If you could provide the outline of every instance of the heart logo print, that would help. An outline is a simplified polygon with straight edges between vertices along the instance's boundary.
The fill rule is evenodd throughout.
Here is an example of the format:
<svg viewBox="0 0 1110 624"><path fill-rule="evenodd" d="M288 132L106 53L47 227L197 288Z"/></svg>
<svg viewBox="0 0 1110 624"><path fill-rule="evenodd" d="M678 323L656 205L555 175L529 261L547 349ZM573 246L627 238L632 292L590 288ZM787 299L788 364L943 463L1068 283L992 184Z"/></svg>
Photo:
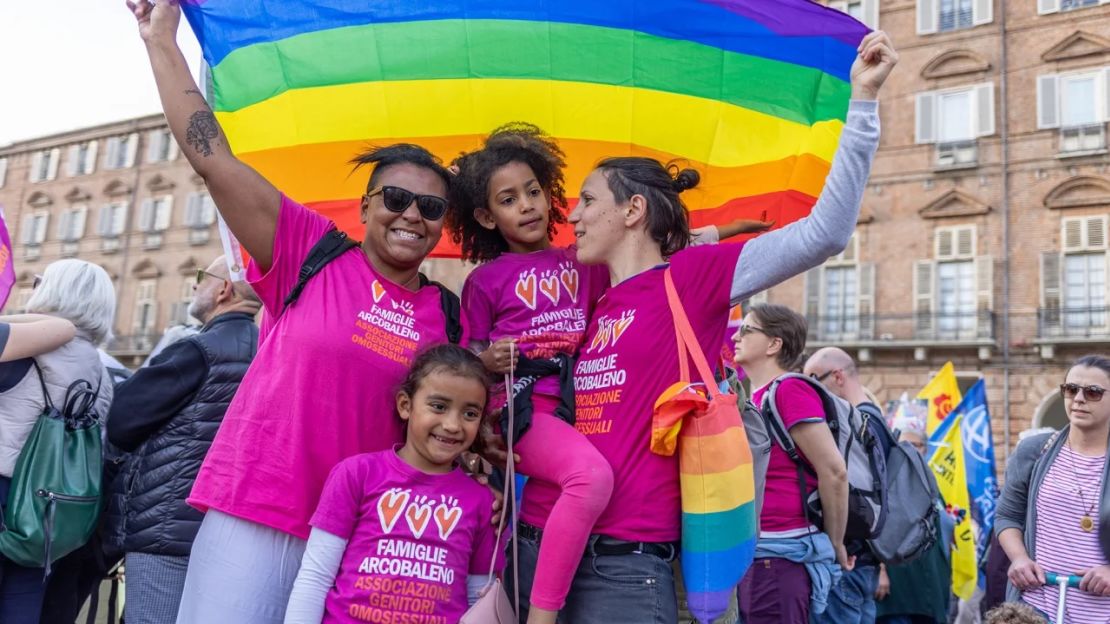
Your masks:
<svg viewBox="0 0 1110 624"><path fill-rule="evenodd" d="M433 520L437 526L440 538L446 541L454 530L462 516L462 510L458 505L456 500L452 498L446 499L435 508ZM452 504L449 507L447 503Z"/></svg>
<svg viewBox="0 0 1110 624"><path fill-rule="evenodd" d="M410 497L410 491L393 488L382 494L377 504L379 519L384 533L391 533L402 512L407 505Z"/></svg>
<svg viewBox="0 0 1110 624"><path fill-rule="evenodd" d="M514 293L527 305L530 310L536 310L536 277L534 273L519 276Z"/></svg>
<svg viewBox="0 0 1110 624"><path fill-rule="evenodd" d="M382 298L386 292L384 286L381 285L379 281L375 280L372 284L372 292L375 303L379 303Z"/></svg>
<svg viewBox="0 0 1110 624"><path fill-rule="evenodd" d="M560 296L560 290L559 279L554 275L540 280L539 284L540 290L553 304L558 304Z"/></svg>
<svg viewBox="0 0 1110 624"><path fill-rule="evenodd" d="M422 498L417 501L410 504L405 513L405 519L415 539L420 539L428 525L432 515L432 506Z"/></svg>
<svg viewBox="0 0 1110 624"><path fill-rule="evenodd" d="M627 328L630 326L634 319L634 315L627 315L614 322L612 328L612 344L615 345Z"/></svg>
<svg viewBox="0 0 1110 624"><path fill-rule="evenodd" d="M563 286L574 303L577 303L577 299L579 283L579 275L577 269L563 269L560 275L560 280Z"/></svg>

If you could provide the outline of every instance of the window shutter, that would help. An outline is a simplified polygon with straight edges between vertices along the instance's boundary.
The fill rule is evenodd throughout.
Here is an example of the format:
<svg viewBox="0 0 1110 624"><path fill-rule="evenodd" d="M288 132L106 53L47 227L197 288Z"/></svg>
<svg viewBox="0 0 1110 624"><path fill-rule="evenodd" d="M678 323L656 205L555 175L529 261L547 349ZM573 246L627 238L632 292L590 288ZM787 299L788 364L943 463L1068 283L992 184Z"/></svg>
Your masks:
<svg viewBox="0 0 1110 624"><path fill-rule="evenodd" d="M980 338L991 338L992 328L993 294L993 258L989 256L980 256L975 258L975 266L977 290L978 332Z"/></svg>
<svg viewBox="0 0 1110 624"><path fill-rule="evenodd" d="M31 161L31 165L29 173L29 179L32 183L41 181L40 173L42 168L43 151L37 151L32 154Z"/></svg>
<svg viewBox="0 0 1110 624"><path fill-rule="evenodd" d="M101 208L98 221L97 232L100 236L104 237L109 235L111 231L111 227L113 219L113 209L111 204L107 204Z"/></svg>
<svg viewBox="0 0 1110 624"><path fill-rule="evenodd" d="M952 259L955 254L955 231L951 228L937 228L935 235L935 252L934 257L938 260Z"/></svg>
<svg viewBox="0 0 1110 624"><path fill-rule="evenodd" d="M966 258L974 256L976 251L976 231L974 226L955 229L955 253L957 257Z"/></svg>
<svg viewBox="0 0 1110 624"><path fill-rule="evenodd" d="M938 28L938 20L939 16L937 0L917 0L917 34L929 34L936 33Z"/></svg>
<svg viewBox="0 0 1110 624"><path fill-rule="evenodd" d="M873 30L879 30L879 8L880 0L862 0L861 6L862 8L862 21Z"/></svg>
<svg viewBox="0 0 1110 624"><path fill-rule="evenodd" d="M71 209L60 213L56 233L57 238L63 241L70 241L69 233L74 213Z"/></svg>
<svg viewBox="0 0 1110 624"><path fill-rule="evenodd" d="M210 195L208 193L204 193L202 197L202 203L203 209L202 214L203 224L209 226L216 222L216 206Z"/></svg>
<svg viewBox="0 0 1110 624"><path fill-rule="evenodd" d="M1060 9L1060 0L1038 0L1038 14L1057 13Z"/></svg>
<svg viewBox="0 0 1110 624"><path fill-rule="evenodd" d="M30 244L34 237L33 236L35 225L33 215L27 214L23 216L21 226L21 240L22 244L26 245Z"/></svg>
<svg viewBox="0 0 1110 624"><path fill-rule="evenodd" d="M45 241L49 219L49 213L43 213L37 217L34 242L39 245Z"/></svg>
<svg viewBox="0 0 1110 624"><path fill-rule="evenodd" d="M159 232L167 230L170 225L172 211L172 207L174 198L172 195L166 195L157 204L157 212L155 216L154 226L154 230Z"/></svg>
<svg viewBox="0 0 1110 624"><path fill-rule="evenodd" d="M167 152L167 161L172 161L176 160L179 154L179 147L177 142L172 133L167 133L165 136L169 144Z"/></svg>
<svg viewBox="0 0 1110 624"><path fill-rule="evenodd" d="M72 233L72 240L77 241L84 237L88 210L87 206L82 205L73 212Z"/></svg>
<svg viewBox="0 0 1110 624"><path fill-rule="evenodd" d="M154 221L154 204L152 199L144 199L141 205L139 220L139 231L144 232L149 232L152 230Z"/></svg>
<svg viewBox="0 0 1110 624"><path fill-rule="evenodd" d="M146 161L149 163L157 162L160 150L160 142L161 130L152 130L147 132L147 152Z"/></svg>
<svg viewBox="0 0 1110 624"><path fill-rule="evenodd" d="M926 144L936 142L936 119L937 109L935 92L923 92L916 95L915 106L916 123L915 128L915 143L920 144Z"/></svg>
<svg viewBox="0 0 1110 624"><path fill-rule="evenodd" d="M995 134L995 116L994 93L994 85L992 82L977 85L974 90L975 96L974 100L976 108L974 119L976 120L976 136L989 136Z"/></svg>
<svg viewBox="0 0 1110 624"><path fill-rule="evenodd" d="M0 158L0 188L4 187L6 180L6 175L8 167L8 158Z"/></svg>
<svg viewBox="0 0 1110 624"><path fill-rule="evenodd" d="M874 338L875 315L875 265L871 263L860 263L858 267L858 280L859 300L857 308L859 317L859 338L863 340L869 340Z"/></svg>
<svg viewBox="0 0 1110 624"><path fill-rule="evenodd" d="M973 20L973 25L979 25L988 24L993 21L993 0L975 0L972 9Z"/></svg>
<svg viewBox="0 0 1110 624"><path fill-rule="evenodd" d="M77 144L70 146L67 156L66 173L68 177L73 177L79 174L82 165L81 161L80 144Z"/></svg>
<svg viewBox="0 0 1110 624"><path fill-rule="evenodd" d="M127 136L127 152L125 161L123 167L128 168L132 167L135 163L136 156L139 142L139 133L135 132Z"/></svg>
<svg viewBox="0 0 1110 624"><path fill-rule="evenodd" d="M815 329L818 324L821 311L821 294L824 268L820 266L807 271L805 280L806 302L805 314L809 322L811 330Z"/></svg>
<svg viewBox="0 0 1110 624"><path fill-rule="evenodd" d="M46 180L54 180L57 176L60 159L61 149L56 147L49 151L49 159L47 176Z"/></svg>
<svg viewBox="0 0 1110 624"><path fill-rule="evenodd" d="M105 168L110 169L116 169L120 168L120 160L119 156L120 148L120 141L119 137L111 137L107 139Z"/></svg>
<svg viewBox="0 0 1110 624"><path fill-rule="evenodd" d="M1037 76L1037 129L1047 129L1059 127L1060 123L1059 88L1059 77L1054 74Z"/></svg>
<svg viewBox="0 0 1110 624"><path fill-rule="evenodd" d="M112 234L116 236L121 235L125 227L129 209L129 205L124 202L116 203L113 210L112 227Z"/></svg>
<svg viewBox="0 0 1110 624"><path fill-rule="evenodd" d="M192 193L187 198L185 218L185 225L188 227L198 227L201 223L202 197L200 193Z"/></svg>
<svg viewBox="0 0 1110 624"><path fill-rule="evenodd" d="M1062 220L1062 230L1061 239L1063 243L1063 251L1068 252L1082 251L1085 249L1084 242L1084 223L1082 218L1066 218Z"/></svg>
<svg viewBox="0 0 1110 624"><path fill-rule="evenodd" d="M934 275L935 263L930 260L915 261L913 280L915 324L918 333L930 334L933 330L933 318L935 283Z"/></svg>
<svg viewBox="0 0 1110 624"><path fill-rule="evenodd" d="M1062 256L1056 252L1043 252L1040 259L1041 297L1041 322L1043 328L1059 328L1061 319L1060 308L1061 308Z"/></svg>
<svg viewBox="0 0 1110 624"><path fill-rule="evenodd" d="M1094 216L1086 218L1086 234L1085 247L1089 250L1105 250L1108 248L1107 241L1107 223L1108 217L1104 215L1102 216Z"/></svg>
<svg viewBox="0 0 1110 624"><path fill-rule="evenodd" d="M90 140L86 154L85 161L82 168L83 173L90 174L94 172L96 168L96 162L99 140Z"/></svg>

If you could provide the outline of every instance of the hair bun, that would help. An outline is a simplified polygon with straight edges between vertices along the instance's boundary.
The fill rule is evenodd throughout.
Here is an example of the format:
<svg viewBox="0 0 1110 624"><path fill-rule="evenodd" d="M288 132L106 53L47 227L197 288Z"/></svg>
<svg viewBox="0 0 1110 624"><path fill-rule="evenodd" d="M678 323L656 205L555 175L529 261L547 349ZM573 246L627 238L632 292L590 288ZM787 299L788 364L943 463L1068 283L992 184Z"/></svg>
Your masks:
<svg viewBox="0 0 1110 624"><path fill-rule="evenodd" d="M677 193L681 193L698 185L700 181L700 175L696 170L687 168L678 172L672 183L672 187Z"/></svg>

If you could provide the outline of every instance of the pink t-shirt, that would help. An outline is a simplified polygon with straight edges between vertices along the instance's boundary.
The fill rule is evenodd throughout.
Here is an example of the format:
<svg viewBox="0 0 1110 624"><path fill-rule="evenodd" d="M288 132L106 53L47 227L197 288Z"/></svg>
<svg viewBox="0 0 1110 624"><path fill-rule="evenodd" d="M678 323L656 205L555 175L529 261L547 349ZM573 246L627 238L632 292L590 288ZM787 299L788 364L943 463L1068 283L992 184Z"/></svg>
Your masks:
<svg viewBox="0 0 1110 624"><path fill-rule="evenodd" d="M312 526L348 541L335 582L326 599L326 612L323 622L456 622L467 609L467 574L487 574L496 545L495 527L491 523L493 494L458 469L446 474L428 475L407 464L392 449L348 458L332 469L311 522ZM496 564L498 571L504 566L500 555Z"/></svg>
<svg viewBox="0 0 1110 624"><path fill-rule="evenodd" d="M768 463L761 517L761 535L780 533L792 534L809 528L811 524L805 517L795 464L781 447L772 442ZM777 391L776 402L782 419L788 431L800 422L823 422L825 418L823 405L816 391L804 381L788 378L782 382ZM752 400L755 405L762 405L763 397L770 385L754 390ZM807 492L817 488L817 479L805 472ZM799 454L804 461L805 455L798 449Z"/></svg>
<svg viewBox="0 0 1110 624"><path fill-rule="evenodd" d="M661 542L679 539L681 511L677 457L662 457L649 450L653 404L665 389L678 381L679 371L673 321L665 292L663 267L656 267L609 288L600 299L590 321L575 370L576 402L576 426L604 455L614 469L614 490L609 503L596 524L594 532L625 540ZM703 351L709 355L711 366L720 350L728 318L731 281L742 244L691 247L672 256L670 266L677 290ZM541 527L560 492L558 488L533 480L524 490L523 519Z"/></svg>
<svg viewBox="0 0 1110 624"><path fill-rule="evenodd" d="M1107 456L1091 457L1078 454L1065 445L1060 450L1047 472L1034 502L1038 521L1036 526L1034 549L1036 562L1045 570L1060 573L1069 573L1109 564L1100 547L1098 531L1100 497ZM1066 622L1080 624L1104 624L1110 621L1110 597L1101 597L1069 588L1066 597ZM1056 615L1059 598L1059 586L1046 585L1023 592L1021 599L1044 612ZM1092 519L1097 529L1088 532L1081 530L1081 520L1086 515Z"/></svg>
<svg viewBox="0 0 1110 624"><path fill-rule="evenodd" d="M439 290L430 286L413 293L377 275L364 254L355 249L335 259L308 282L298 301L279 317L283 300L296 283L298 272L310 249L332 225L328 220L283 196L274 242L272 267L263 275L252 261L247 275L272 321L253 362L240 385L198 475L188 502L203 511L211 508L306 539L309 533L309 521L329 471L340 461L356 454L388 449L402 441L402 422L395 414L395 393L417 351L425 346L447 341Z"/></svg>
<svg viewBox="0 0 1110 624"><path fill-rule="evenodd" d="M470 340L493 342L506 337L519 338L518 346L524 355L533 359L546 359L561 353L572 355L577 351L594 305L609 283L608 269L603 265L585 266L577 261L575 248L550 248L529 254L506 253L476 268L467 278L462 291L462 305ZM559 385L557 376L548 376L536 382L535 393L559 396ZM503 398L503 393L494 391L490 396Z"/></svg>

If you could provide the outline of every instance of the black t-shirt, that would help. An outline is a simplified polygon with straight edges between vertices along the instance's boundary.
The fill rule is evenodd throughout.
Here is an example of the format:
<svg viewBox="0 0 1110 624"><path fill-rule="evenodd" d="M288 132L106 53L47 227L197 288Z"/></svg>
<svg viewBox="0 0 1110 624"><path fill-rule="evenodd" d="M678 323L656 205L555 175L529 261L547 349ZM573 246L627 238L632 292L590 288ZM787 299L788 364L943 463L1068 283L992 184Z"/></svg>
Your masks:
<svg viewBox="0 0 1110 624"><path fill-rule="evenodd" d="M33 364L33 358L25 358L6 362L0 362L0 392L5 392L16 386L26 375ZM10 324L6 323L0 322L0 354L5 350L10 334Z"/></svg>

